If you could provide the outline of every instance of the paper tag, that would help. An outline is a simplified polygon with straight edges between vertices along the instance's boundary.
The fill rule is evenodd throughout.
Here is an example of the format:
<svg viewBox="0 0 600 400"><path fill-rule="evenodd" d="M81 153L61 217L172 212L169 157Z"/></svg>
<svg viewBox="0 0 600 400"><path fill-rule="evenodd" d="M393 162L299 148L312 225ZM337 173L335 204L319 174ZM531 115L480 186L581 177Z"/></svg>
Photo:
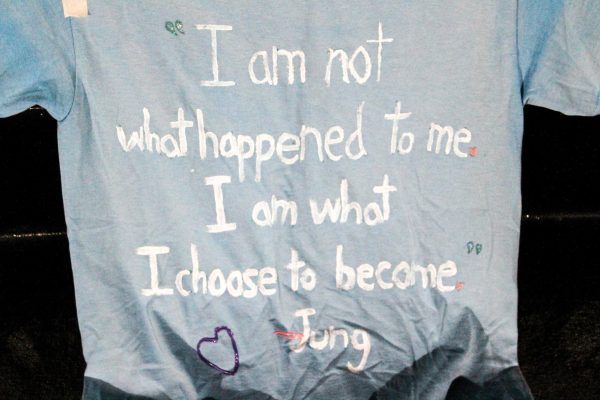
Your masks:
<svg viewBox="0 0 600 400"><path fill-rule="evenodd" d="M88 16L88 9L87 0L62 0L65 18L68 17L75 17L80 18Z"/></svg>

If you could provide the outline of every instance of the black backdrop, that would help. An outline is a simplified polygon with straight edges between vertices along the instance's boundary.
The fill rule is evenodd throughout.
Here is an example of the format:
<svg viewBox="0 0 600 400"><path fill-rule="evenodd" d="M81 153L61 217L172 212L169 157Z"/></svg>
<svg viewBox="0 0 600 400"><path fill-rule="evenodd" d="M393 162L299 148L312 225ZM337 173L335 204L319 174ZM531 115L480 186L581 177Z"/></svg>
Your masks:
<svg viewBox="0 0 600 400"><path fill-rule="evenodd" d="M600 263L595 252L600 246L600 215L599 174L600 118L569 117L542 108L526 107L523 153L523 212L519 269L519 357L522 370L537 399L600 399ZM84 367L76 316L74 294L60 189L55 121L42 109L32 109L0 122L0 399L75 399L81 397Z"/></svg>

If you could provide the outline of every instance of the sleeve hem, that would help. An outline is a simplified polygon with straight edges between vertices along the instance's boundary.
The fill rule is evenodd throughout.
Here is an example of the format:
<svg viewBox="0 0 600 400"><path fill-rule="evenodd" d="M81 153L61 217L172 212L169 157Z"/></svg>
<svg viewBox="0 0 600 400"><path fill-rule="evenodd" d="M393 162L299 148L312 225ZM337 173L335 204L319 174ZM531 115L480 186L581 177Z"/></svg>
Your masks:
<svg viewBox="0 0 600 400"><path fill-rule="evenodd" d="M550 85L554 90L540 90L532 89L526 98L524 104L528 104L548 108L562 113L566 115L583 116L593 116L600 115L600 91L593 91L578 89L557 81L555 85Z"/></svg>

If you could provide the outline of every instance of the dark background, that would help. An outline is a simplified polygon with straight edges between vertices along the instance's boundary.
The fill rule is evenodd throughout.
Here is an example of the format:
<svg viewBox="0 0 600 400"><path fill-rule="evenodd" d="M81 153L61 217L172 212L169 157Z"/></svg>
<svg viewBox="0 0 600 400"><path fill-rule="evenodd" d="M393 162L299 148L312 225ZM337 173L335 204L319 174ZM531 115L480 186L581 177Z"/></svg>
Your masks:
<svg viewBox="0 0 600 400"><path fill-rule="evenodd" d="M525 131L523 149L523 212L519 269L519 354L521 369L537 399L600 399L600 265L595 250L599 249L600 215L599 174L600 118L569 117L545 109L527 106L525 112ZM56 123L44 110L35 108L0 122L0 399L77 399L81 397L84 367L75 307L74 292L62 206L56 137Z"/></svg>

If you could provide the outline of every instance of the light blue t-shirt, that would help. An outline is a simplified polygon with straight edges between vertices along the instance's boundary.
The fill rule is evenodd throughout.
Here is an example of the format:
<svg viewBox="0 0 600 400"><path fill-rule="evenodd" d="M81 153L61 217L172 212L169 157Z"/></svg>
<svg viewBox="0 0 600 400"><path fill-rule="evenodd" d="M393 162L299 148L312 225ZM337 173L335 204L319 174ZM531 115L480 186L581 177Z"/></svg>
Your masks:
<svg viewBox="0 0 600 400"><path fill-rule="evenodd" d="M520 173L523 104L537 104L570 114L591 115L600 113L600 4L597 0L409 1L290 1L127 1L87 0L88 14L65 18L61 1L0 1L0 116L12 115L38 103L59 121L59 149L65 212L85 361L84 398L237 399L350 399L531 398L517 362L517 261L521 212Z"/></svg>

